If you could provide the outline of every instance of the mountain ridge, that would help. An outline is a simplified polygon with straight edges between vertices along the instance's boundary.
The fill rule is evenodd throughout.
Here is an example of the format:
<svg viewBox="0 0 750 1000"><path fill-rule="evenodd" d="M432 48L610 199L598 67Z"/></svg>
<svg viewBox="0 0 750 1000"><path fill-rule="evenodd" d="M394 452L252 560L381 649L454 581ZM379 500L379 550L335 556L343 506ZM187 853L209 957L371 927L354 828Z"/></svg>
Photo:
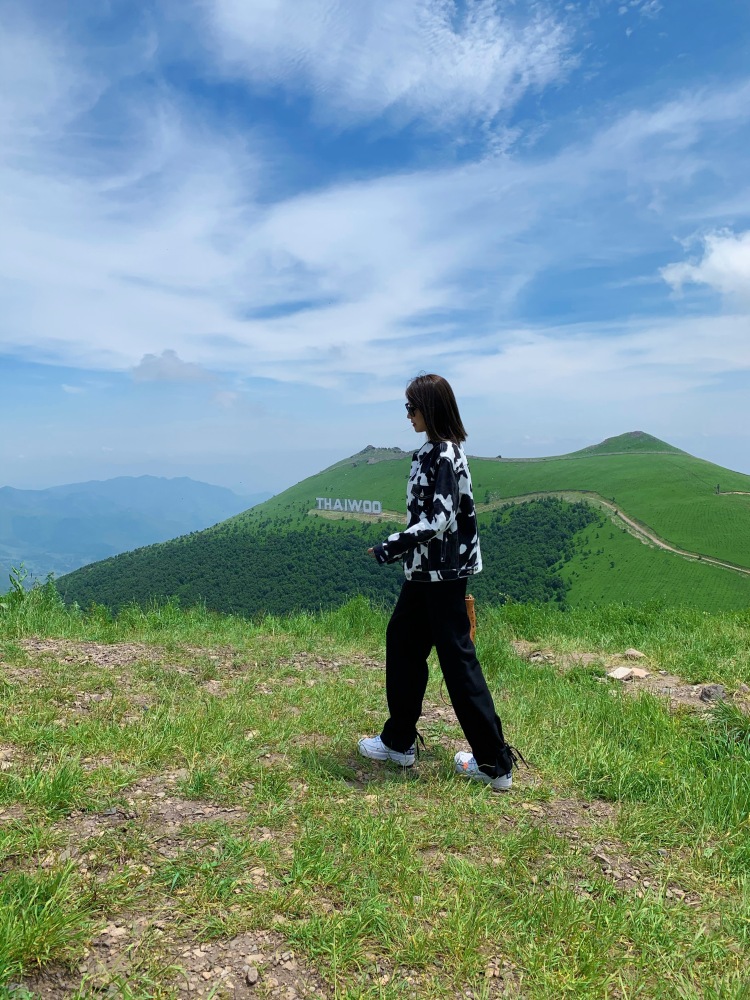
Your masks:
<svg viewBox="0 0 750 1000"><path fill-rule="evenodd" d="M185 477L121 476L106 480L96 480L60 485L42 490L21 490L7 485L0 488L0 592L12 567L24 562L31 578L44 579L49 573L64 574L89 563L129 550L208 527L269 497L269 493L241 496L228 489Z"/></svg>
<svg viewBox="0 0 750 1000"><path fill-rule="evenodd" d="M549 598L529 595L549 594L571 603L617 601L628 603L662 600L710 609L750 606L750 577L719 566L720 562L750 568L750 477L698 459L642 432L629 432L624 451L621 436L604 440L602 449L535 461L472 458L471 463L486 569L471 585L482 599L497 600L503 593L519 600ZM267 501L202 531L83 568L59 581L63 593L82 604L92 600L115 605L175 595L186 602L204 601L209 608L252 614L328 606L360 593L378 600L390 600L400 584L399 567L376 567L365 550L396 527L392 513L404 510L405 484L411 451L370 446L305 479ZM376 501L379 513L366 520L347 512L347 499ZM604 499L591 518L576 513L589 494ZM647 530L637 539L618 516L618 509ZM647 544L649 535L667 543L667 548ZM518 504L518 497L539 493L533 502Z"/></svg>

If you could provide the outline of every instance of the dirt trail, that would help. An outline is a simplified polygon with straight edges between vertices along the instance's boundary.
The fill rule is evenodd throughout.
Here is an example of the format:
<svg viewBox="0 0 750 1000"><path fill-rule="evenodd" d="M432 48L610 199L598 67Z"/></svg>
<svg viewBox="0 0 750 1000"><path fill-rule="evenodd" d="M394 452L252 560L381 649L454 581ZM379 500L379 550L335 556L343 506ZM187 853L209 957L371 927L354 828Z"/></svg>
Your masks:
<svg viewBox="0 0 750 1000"><path fill-rule="evenodd" d="M750 568L731 563L717 558L685 550L673 545L661 538L650 529L626 514L615 504L593 491L544 491L513 497L504 498L485 504L477 504L477 512L482 512L498 508L506 504L518 504L546 497L555 497L571 501L582 501L607 510L612 518L621 521L629 532L645 544L651 544L656 547L693 561L698 561L736 572L742 575L750 575Z"/></svg>

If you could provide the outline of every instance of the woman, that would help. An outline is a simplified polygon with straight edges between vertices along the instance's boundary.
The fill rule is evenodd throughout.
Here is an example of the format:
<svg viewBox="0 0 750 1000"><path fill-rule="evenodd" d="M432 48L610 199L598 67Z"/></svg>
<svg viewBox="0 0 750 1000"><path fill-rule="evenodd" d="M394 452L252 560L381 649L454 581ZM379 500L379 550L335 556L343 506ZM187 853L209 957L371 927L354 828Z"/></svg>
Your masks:
<svg viewBox="0 0 750 1000"><path fill-rule="evenodd" d="M367 551L381 564L402 560L406 579L386 632L386 688L389 716L380 736L360 739L359 750L363 756L377 760L390 760L408 768L415 761L417 725L428 680L427 657L435 646L449 695L472 752L458 752L454 758L457 774L489 784L494 791L510 790L517 754L507 743L471 639L465 600L468 577L481 571L482 566L470 473L461 443L467 438L451 385L439 375L429 374L412 379L406 390L406 412L415 432L427 434L427 441L413 456L407 491L408 527Z"/></svg>

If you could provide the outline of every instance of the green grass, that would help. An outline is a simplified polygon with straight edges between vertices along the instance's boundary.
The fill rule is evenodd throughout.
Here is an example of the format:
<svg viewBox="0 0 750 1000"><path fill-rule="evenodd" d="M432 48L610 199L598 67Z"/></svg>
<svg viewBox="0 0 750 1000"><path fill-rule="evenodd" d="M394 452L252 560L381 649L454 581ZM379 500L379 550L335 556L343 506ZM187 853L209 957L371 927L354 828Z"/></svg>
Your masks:
<svg viewBox="0 0 750 1000"><path fill-rule="evenodd" d="M577 537L577 550L572 560L561 567L561 576L572 584L567 601L573 605L597 605L610 603L615 599L633 605L659 600L674 605L687 605L711 612L732 609L739 610L750 607L750 575L743 575L697 561L691 561L642 542L616 523L606 519L604 524L582 530Z"/></svg>
<svg viewBox="0 0 750 1000"><path fill-rule="evenodd" d="M683 454L634 454L563 458L534 462L522 461L492 462L474 459L472 466L476 495L479 500L486 491L508 497L545 490L590 490L614 501L625 513L653 529L660 537L686 550L727 560L750 567L750 534L746 529L750 496L735 496L715 493L717 483L723 491L736 490L750 491L750 477Z"/></svg>
<svg viewBox="0 0 750 1000"><path fill-rule="evenodd" d="M51 587L15 597L0 615L0 679L7 708L0 721L0 746L14 750L0 783L0 996L9 983L33 984L36 968L55 969L81 1000L103 990L137 998L179 996L185 945L232 941L239 935L271 931L294 953L304 975L321 977L327 996L352 998L441 997L506 995L533 998L745 998L750 909L748 817L750 813L750 723L733 702L704 715L670 709L653 695L632 696L602 677L606 655L636 645L651 664L694 681L722 681L730 690L750 680L749 612L712 614L660 606L557 609L519 605L479 609L478 649L509 736L533 765L504 797L454 778L451 761L462 735L445 708L436 669L428 687L424 728L428 749L412 773L364 762L356 754L356 737L379 730L385 708L382 660L385 616L359 599L331 613L252 621L167 605L113 615L63 608ZM96 975L78 969L107 922L141 920L152 927L162 925L121 955L126 966ZM598 662L568 670L520 659L510 642L520 638L562 656L573 651L593 652ZM68 641L44 653L25 644L30 636ZM274 969L263 966L259 996Z"/></svg>

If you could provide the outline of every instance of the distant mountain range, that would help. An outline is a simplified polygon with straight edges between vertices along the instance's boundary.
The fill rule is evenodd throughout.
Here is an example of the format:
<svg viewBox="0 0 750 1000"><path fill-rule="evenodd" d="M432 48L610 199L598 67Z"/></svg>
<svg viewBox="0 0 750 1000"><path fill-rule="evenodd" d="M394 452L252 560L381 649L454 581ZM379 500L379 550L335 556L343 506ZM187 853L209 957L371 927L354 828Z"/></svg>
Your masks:
<svg viewBox="0 0 750 1000"><path fill-rule="evenodd" d="M478 603L560 601L570 606L617 602L635 605L653 601L712 610L750 607L750 478L694 457L646 433L633 431L566 455L537 458L470 458L485 569L470 585ZM402 524L411 452L369 446L251 509L197 534L126 553L80 569L58 581L61 594L85 607L94 602L114 607L175 596L185 605L202 602L211 609L255 615L265 611L275 614L340 604L358 594L376 601L393 602L403 576L399 566L379 567L365 550Z"/></svg>
<svg viewBox="0 0 750 1000"><path fill-rule="evenodd" d="M10 568L23 562L31 577L43 580L50 573L60 575L116 554L204 529L239 513L273 496L268 491L243 497L228 489L190 479L140 476L70 484L42 490L20 490L8 486L0 488L0 594L7 589Z"/></svg>

